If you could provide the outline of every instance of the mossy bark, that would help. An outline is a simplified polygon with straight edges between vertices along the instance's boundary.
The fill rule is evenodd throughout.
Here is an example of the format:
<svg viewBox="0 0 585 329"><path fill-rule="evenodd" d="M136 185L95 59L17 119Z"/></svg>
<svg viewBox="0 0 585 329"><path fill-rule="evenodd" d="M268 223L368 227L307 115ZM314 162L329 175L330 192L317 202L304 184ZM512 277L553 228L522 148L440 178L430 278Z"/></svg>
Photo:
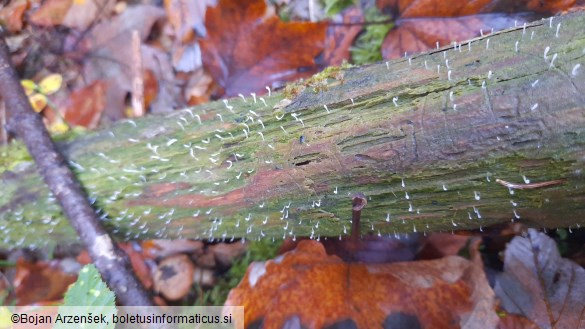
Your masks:
<svg viewBox="0 0 585 329"><path fill-rule="evenodd" d="M464 44L385 63L347 69L341 74L322 75L312 80L327 83L317 89L300 83L296 89L306 88L292 98L292 103L281 109L272 109L285 97L280 93L253 100L251 96L209 104L165 115L119 122L108 128L60 144L106 225L121 238L179 237L194 238L274 238L298 236L335 236L349 234L352 196L361 191L369 201L361 213L363 234L384 234L478 228L514 219L535 227L563 227L585 225L585 178L583 174L585 147L585 15L573 14L542 21L480 38ZM0 227L5 233L0 246L41 245L77 239L18 143L8 147L0 197ZM507 188L505 182L520 184L517 188Z"/></svg>

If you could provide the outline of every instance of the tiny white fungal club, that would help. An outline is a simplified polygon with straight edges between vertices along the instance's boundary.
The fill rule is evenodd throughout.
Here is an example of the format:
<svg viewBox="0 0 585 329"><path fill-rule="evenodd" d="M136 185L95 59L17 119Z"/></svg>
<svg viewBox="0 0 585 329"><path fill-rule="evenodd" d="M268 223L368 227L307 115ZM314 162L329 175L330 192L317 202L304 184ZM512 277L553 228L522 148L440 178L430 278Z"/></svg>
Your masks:
<svg viewBox="0 0 585 329"><path fill-rule="evenodd" d="M578 73L579 69L581 65L582 64L578 63L574 65L572 69L571 75L574 77L576 77Z"/></svg>
<svg viewBox="0 0 585 329"><path fill-rule="evenodd" d="M550 69L554 67L554 62L557 57L557 53L553 54L553 56L551 60L551 62L549 66L549 70Z"/></svg>

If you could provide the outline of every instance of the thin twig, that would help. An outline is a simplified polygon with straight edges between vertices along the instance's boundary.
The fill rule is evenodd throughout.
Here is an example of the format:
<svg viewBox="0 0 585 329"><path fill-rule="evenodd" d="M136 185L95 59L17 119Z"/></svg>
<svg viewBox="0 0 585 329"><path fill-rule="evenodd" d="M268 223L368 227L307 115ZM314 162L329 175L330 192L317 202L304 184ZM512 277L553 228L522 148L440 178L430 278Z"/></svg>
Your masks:
<svg viewBox="0 0 585 329"><path fill-rule="evenodd" d="M7 125L7 130L23 140L29 152L34 159L44 180L60 204L65 214L88 250L97 268L108 285L115 293L120 303L124 305L149 306L153 305L151 299L131 269L128 257L113 241L101 224L83 192L81 187L68 167L64 158L57 150L43 124L41 116L33 111L21 85L19 77L11 62L8 48L4 39L4 34L0 27L0 95L5 101L6 107L10 114Z"/></svg>

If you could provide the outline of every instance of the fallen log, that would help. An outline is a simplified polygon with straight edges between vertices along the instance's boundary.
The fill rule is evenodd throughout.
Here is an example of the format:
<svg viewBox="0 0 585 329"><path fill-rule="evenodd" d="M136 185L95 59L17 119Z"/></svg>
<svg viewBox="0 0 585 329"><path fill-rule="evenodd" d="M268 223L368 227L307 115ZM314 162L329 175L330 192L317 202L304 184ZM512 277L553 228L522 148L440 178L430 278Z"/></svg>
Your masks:
<svg viewBox="0 0 585 329"><path fill-rule="evenodd" d="M573 227L585 225L585 37L585 14L574 13L495 33L468 42L397 60L360 67L329 69L304 82L290 86L285 93L232 99L166 114L118 122L111 127L59 144L106 225L121 239L152 238L273 238L303 236L336 237L350 232L353 195L363 193L369 201L361 213L362 234L387 234L474 229L512 220L536 227ZM0 227L4 232L0 246L34 246L73 241L77 238L35 171L34 165L17 142L4 151L10 155L1 170Z"/></svg>

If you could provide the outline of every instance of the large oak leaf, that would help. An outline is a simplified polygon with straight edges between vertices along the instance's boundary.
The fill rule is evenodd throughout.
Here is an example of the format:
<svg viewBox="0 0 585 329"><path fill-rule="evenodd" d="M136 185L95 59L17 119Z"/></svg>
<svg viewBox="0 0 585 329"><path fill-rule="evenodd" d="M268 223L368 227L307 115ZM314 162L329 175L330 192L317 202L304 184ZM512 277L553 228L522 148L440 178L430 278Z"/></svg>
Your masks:
<svg viewBox="0 0 585 329"><path fill-rule="evenodd" d="M265 91L265 86L279 85L283 82L297 79L315 73L320 67L316 59L323 53L327 23L293 22L283 22L276 16L269 14L264 0L249 0L235 1L221 0L216 7L207 9L205 21L208 34L201 42L204 66L223 89L224 96L233 96L239 93L246 94Z"/></svg>
<svg viewBox="0 0 585 329"><path fill-rule="evenodd" d="M240 285L230 292L226 305L243 305L245 309L245 322L247 327L278 328L424 328L495 328L499 319L495 312L494 294L489 286L477 255L474 262L455 256L446 257L438 260L384 264L347 263L336 256L328 256L320 243L310 240L300 241L296 249L266 263L252 263Z"/></svg>
<svg viewBox="0 0 585 329"><path fill-rule="evenodd" d="M396 58L401 56L405 53L412 53L425 51L435 47L437 42L442 46L456 42L467 40L480 35L480 31L488 32L500 30L511 27L515 24L519 25L537 18L553 14L571 7L576 0L556 0L552 1L522 0L511 1L507 0L486 0L449 2L434 0L377 0L377 7L393 18L394 27L386 37L382 47L383 58Z"/></svg>

